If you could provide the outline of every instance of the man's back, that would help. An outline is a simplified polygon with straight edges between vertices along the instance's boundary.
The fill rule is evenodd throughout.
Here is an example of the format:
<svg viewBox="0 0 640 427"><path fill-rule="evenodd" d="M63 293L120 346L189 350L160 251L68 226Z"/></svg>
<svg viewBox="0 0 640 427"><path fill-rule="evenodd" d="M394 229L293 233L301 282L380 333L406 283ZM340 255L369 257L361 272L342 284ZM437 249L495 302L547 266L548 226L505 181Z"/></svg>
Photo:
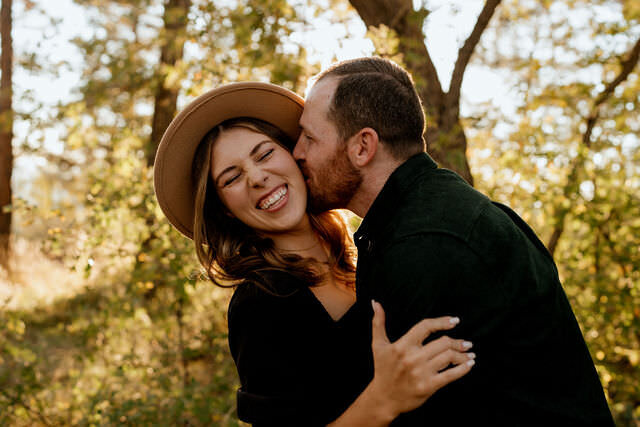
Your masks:
<svg viewBox="0 0 640 427"><path fill-rule="evenodd" d="M358 298L377 299L387 311L388 332L391 339L396 339L422 318L449 315L459 316L463 320L452 335L473 341L478 363L468 376L436 393L423 407L398 419L397 425L455 424L486 421L496 425L536 425L557 421L565 425L613 425L598 377L576 321L559 281L553 260L529 227L507 207L492 202L474 190L452 172L435 168L435 164L425 153L412 158L395 171L372 206L356 236L359 253L358 270Z"/></svg>

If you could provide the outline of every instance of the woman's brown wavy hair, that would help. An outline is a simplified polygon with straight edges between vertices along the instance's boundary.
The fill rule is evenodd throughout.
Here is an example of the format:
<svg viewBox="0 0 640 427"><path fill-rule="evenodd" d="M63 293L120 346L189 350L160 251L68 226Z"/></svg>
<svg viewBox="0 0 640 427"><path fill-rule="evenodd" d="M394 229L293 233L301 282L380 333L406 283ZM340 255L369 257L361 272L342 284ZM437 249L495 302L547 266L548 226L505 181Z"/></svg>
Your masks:
<svg viewBox="0 0 640 427"><path fill-rule="evenodd" d="M293 147L296 143L278 128L266 122L251 118L237 118L226 121L212 129L203 139L198 147L193 161L192 176L195 188L194 242L198 258L210 280L218 286L233 287L244 281L252 282L271 293L278 293L269 277L275 272L287 273L297 278L307 286L313 286L322 280L317 261L292 254L284 254L277 251L272 240L259 235L256 231L230 215L217 194L210 170L213 145L222 133L233 128L244 128L265 135L285 147ZM312 228L329 250L329 270L335 278L355 287L355 249L345 221L339 211L328 211L317 215L308 213Z"/></svg>

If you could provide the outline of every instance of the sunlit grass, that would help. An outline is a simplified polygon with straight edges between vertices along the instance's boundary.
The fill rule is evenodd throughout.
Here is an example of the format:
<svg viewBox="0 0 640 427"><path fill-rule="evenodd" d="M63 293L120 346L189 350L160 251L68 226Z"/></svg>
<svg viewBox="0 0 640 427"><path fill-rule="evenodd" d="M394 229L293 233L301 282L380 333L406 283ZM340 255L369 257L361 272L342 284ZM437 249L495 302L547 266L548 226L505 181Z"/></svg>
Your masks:
<svg viewBox="0 0 640 427"><path fill-rule="evenodd" d="M6 309L17 310L22 310L49 305L58 299L71 297L86 287L87 282L82 274L73 271L61 262L49 258L41 252L41 243L18 238L12 245L13 253L10 259L10 274L0 268L0 305Z"/></svg>
<svg viewBox="0 0 640 427"><path fill-rule="evenodd" d="M241 425L235 417L235 393L237 382L234 364L228 353L226 322L226 309L231 292L200 281L188 287L184 304L177 308L172 288L160 288L150 297L128 282L129 274L127 268L115 269L111 263L108 271L93 270L88 278L57 261L49 259L39 251L37 243L18 242L12 265L12 277L2 277L0 291L5 304L0 314L0 381L3 385L0 395L0 425L105 425L124 423L138 425Z"/></svg>

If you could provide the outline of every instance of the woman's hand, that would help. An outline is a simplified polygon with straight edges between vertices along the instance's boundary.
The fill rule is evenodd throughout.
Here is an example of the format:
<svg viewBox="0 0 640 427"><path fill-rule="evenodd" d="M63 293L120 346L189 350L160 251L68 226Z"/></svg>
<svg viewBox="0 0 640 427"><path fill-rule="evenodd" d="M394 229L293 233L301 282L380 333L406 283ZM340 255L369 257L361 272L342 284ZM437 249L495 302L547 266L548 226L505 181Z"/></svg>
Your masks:
<svg viewBox="0 0 640 427"><path fill-rule="evenodd" d="M383 419L392 420L401 413L417 408L439 389L467 374L474 364L475 354L466 352L473 345L467 341L452 339L445 336L423 345L424 340L433 332L452 329L460 320L456 317L443 317L423 320L415 325L404 335L392 344L388 339L385 328L385 314L380 304L372 301L374 313L372 324L372 346L375 370L373 379L370 385L373 395L379 398L379 409Z"/></svg>
<svg viewBox="0 0 640 427"><path fill-rule="evenodd" d="M474 354L465 352L471 348L471 342L452 339L445 336L423 345L424 340L435 331L449 330L459 323L459 319L452 317L444 317L423 320L415 325L404 335L392 344L389 340L385 328L385 314L380 304L372 301L374 312L372 323L372 345L375 372L373 380L343 414L328 426L335 427L386 426L401 413L417 408L439 389L467 374L474 364Z"/></svg>

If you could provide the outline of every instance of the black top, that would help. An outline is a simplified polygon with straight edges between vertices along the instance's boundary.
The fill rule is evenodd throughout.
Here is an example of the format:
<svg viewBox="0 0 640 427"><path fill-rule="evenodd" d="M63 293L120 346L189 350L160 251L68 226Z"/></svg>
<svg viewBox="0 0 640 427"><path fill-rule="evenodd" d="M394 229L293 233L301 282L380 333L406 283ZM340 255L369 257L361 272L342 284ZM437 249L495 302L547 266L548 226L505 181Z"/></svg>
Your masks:
<svg viewBox="0 0 640 427"><path fill-rule="evenodd" d="M374 298L385 307L388 333L391 340L397 339L422 318L450 315L460 316L462 322L448 335L473 341L477 363L468 375L440 390L419 409L398 418L393 425L481 425L504 426L580 425L609 426L613 423L598 376L576 320L559 280L553 259L531 229L508 207L492 202L451 171L440 169L426 153L411 158L393 172L367 214L355 236L358 251L357 288L358 300L364 302Z"/></svg>
<svg viewBox="0 0 640 427"><path fill-rule="evenodd" d="M237 394L238 418L258 426L309 426L324 425L336 419L357 398L373 376L371 349L371 304L363 305L358 301L339 321L334 321L308 287L286 274L279 274L273 281L278 293L286 296L274 296L250 283L241 284L235 291L229 306L228 316L230 349L238 370L241 386Z"/></svg>

